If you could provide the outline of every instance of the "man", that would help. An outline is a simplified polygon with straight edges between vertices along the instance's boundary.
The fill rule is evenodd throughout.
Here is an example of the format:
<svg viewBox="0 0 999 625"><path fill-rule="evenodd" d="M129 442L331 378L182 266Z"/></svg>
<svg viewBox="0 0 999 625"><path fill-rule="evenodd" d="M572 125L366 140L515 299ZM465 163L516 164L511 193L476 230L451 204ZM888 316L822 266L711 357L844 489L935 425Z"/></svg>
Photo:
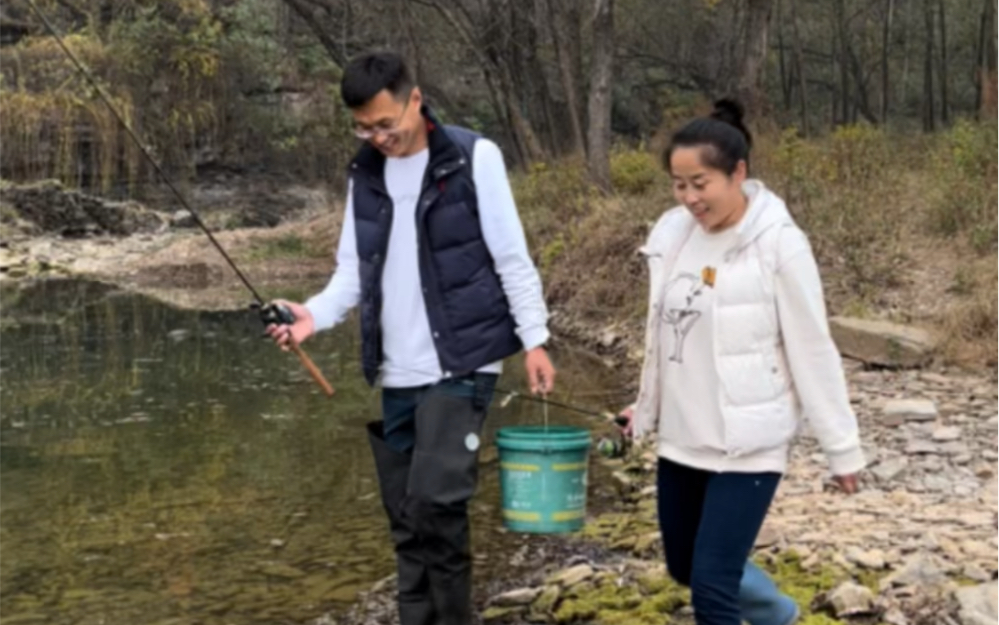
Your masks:
<svg viewBox="0 0 999 625"><path fill-rule="evenodd" d="M426 105L400 55L379 51L354 58L345 69L340 94L353 115L356 136L365 140L350 167L348 198L334 274L326 288L302 305L285 303L297 319L292 326L270 326L269 333L283 347L342 322L349 310L360 303L363 371L369 383L382 385L382 419L368 424L369 437L397 556L399 613L402 625L467 625L472 622L471 573L467 503L475 489L480 431L503 359L524 349L528 380L533 393L549 393L556 374L543 346L548 339L547 316L539 275L530 258L499 147L466 129L442 125Z"/></svg>

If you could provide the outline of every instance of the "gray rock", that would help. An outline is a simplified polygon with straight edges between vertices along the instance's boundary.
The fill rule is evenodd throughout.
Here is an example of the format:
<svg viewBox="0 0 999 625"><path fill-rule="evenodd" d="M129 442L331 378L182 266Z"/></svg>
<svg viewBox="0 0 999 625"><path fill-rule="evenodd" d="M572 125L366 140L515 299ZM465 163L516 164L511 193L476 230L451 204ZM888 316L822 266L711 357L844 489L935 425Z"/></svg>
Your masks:
<svg viewBox="0 0 999 625"><path fill-rule="evenodd" d="M980 582L987 582L991 580L991 575L980 567L974 564L966 564L962 570L962 575L969 580Z"/></svg>
<svg viewBox="0 0 999 625"><path fill-rule="evenodd" d="M939 447L935 444L929 441L919 440L913 440L905 447L905 453L909 455L934 454L939 452Z"/></svg>
<svg viewBox="0 0 999 625"><path fill-rule="evenodd" d="M771 547L781 542L782 538L781 534L777 529L770 525L764 525L759 533L755 542L755 547L761 549Z"/></svg>
<svg viewBox="0 0 999 625"><path fill-rule="evenodd" d="M943 476L936 474L926 475L923 481L923 483L926 489L931 492L948 492L953 489L954 485L951 480Z"/></svg>
<svg viewBox="0 0 999 625"><path fill-rule="evenodd" d="M850 547L845 554L845 558L850 562L867 569L874 570L879 570L884 568L886 564L885 554L879 549L864 550L857 547Z"/></svg>
<svg viewBox="0 0 999 625"><path fill-rule="evenodd" d="M882 583L888 586L931 586L939 584L947 579L939 562L935 557L925 553L916 555L908 560L902 568L888 576Z"/></svg>
<svg viewBox="0 0 999 625"><path fill-rule="evenodd" d="M999 600L997 600L997 581L992 581L978 586L961 588L956 591L955 595L960 607L959 616L961 625L995 625L999 619Z"/></svg>
<svg viewBox="0 0 999 625"><path fill-rule="evenodd" d="M881 620L887 625L908 625L908 620L903 612L897 607L891 607L882 615Z"/></svg>
<svg viewBox="0 0 999 625"><path fill-rule="evenodd" d="M506 607L530 605L539 597L542 592L542 588L535 588L525 587L505 592L493 598L489 604L499 607Z"/></svg>
<svg viewBox="0 0 999 625"><path fill-rule="evenodd" d="M922 381L937 385L946 386L953 384L953 380L947 376L932 372L924 372L920 374L920 378Z"/></svg>
<svg viewBox="0 0 999 625"><path fill-rule="evenodd" d="M531 603L531 614L544 617L551 613L557 604L561 594L560 587L555 585L545 587L536 599Z"/></svg>
<svg viewBox="0 0 999 625"><path fill-rule="evenodd" d="M922 399L894 399L887 401L883 409L886 424L900 424L904 422L919 422L934 421L939 414L934 401Z"/></svg>
<svg viewBox="0 0 999 625"><path fill-rule="evenodd" d="M834 340L840 352L844 355L867 363L895 367L919 367L928 363L936 348L936 341L924 330L883 321L852 318L848 317L833 317L830 321L830 329Z"/></svg>
<svg viewBox="0 0 999 625"><path fill-rule="evenodd" d="M958 464L965 464L971 460L970 449L967 444L961 441L953 441L942 444L939 448L940 452L946 455L955 457L951 460ZM958 462L957 458L962 456L966 456L968 458L963 462Z"/></svg>
<svg viewBox="0 0 999 625"><path fill-rule="evenodd" d="M525 609L520 606L510 606L506 607L496 606L491 606L481 613L481 618L484 623L499 622L507 622L513 617L519 616Z"/></svg>
<svg viewBox="0 0 999 625"><path fill-rule="evenodd" d="M875 611L874 595L870 589L851 581L847 581L841 584L830 592L826 599L828 604L832 609L837 618L869 614Z"/></svg>
<svg viewBox="0 0 999 625"><path fill-rule="evenodd" d="M961 428L954 426L949 426L947 427L942 427L935 430L932 435L932 440L939 442L947 442L956 441L961 438Z"/></svg>
<svg viewBox="0 0 999 625"><path fill-rule="evenodd" d="M886 483L903 477L909 463L905 457L901 457L883 461L874 466L870 471L879 482Z"/></svg>
<svg viewBox="0 0 999 625"><path fill-rule="evenodd" d="M128 235L140 232L158 231L164 225L161 216L132 201L120 202L108 200L63 187L57 180L45 180L27 185L9 185L0 190L0 199L12 206L21 217L35 224L43 231L54 233L64 237L77 238L99 234Z"/></svg>
<svg viewBox="0 0 999 625"><path fill-rule="evenodd" d="M170 218L170 226L176 228L193 228L197 227L197 221L191 212L186 210L177 210Z"/></svg>
<svg viewBox="0 0 999 625"><path fill-rule="evenodd" d="M593 568L587 564L580 564L564 570L556 574L549 579L549 583L554 584L558 584L564 587L569 588L586 580L593 576L594 572Z"/></svg>

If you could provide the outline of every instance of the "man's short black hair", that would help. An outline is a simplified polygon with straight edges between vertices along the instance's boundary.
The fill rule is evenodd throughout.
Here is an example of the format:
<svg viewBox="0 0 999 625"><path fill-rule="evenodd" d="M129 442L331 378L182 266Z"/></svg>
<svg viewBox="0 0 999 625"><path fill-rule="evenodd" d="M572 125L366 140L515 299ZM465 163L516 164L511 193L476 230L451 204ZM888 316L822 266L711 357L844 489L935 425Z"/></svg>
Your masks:
<svg viewBox="0 0 999 625"><path fill-rule="evenodd" d="M341 83L341 95L344 102L349 108L357 108L369 102L376 94L385 89L398 98L407 95L415 85L405 61L399 54L389 51L376 51L362 54L352 59L346 66Z"/></svg>

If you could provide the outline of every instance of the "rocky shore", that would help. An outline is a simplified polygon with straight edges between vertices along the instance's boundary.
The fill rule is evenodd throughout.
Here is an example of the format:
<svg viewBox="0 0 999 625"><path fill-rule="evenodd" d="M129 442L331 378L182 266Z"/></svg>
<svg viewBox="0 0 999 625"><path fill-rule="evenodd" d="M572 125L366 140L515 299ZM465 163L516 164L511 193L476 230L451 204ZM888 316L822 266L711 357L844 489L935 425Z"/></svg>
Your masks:
<svg viewBox="0 0 999 625"><path fill-rule="evenodd" d="M795 445L789 470L756 546L755 557L804 608L803 624L828 624L839 620L856 623L978 625L996 622L997 486L996 478L997 400L995 380L956 372L870 370L848 362L848 377L870 465L864 473L862 491L850 497L836 491L827 475L824 459L814 439L806 435ZM581 535L565 539L566 545L577 545L578 553L539 561L535 575L506 581L481 605L483 622L530 623L635 623L692 622L688 594L667 577L656 524L653 478L654 453L639 449L626 459L614 461L623 497L617 510L590 519ZM387 623L391 617L391 583L390 579L364 597L355 611L340 623L361 624Z"/></svg>
<svg viewBox="0 0 999 625"><path fill-rule="evenodd" d="M807 433L799 440L754 555L802 605L805 625L845 622L898 624L982 625L997 623L997 410L996 372L948 369L933 361L933 339L917 329L838 318L832 328L845 358L847 376L869 463L860 493L848 497L834 490L818 446ZM526 537L520 552L486 555L512 561L509 578L481 580L477 592L483 622L532 623L692 623L689 596L666 576L656 524L653 481L654 456L648 448L636 448L624 459L611 461L620 496L615 509L589 519L584 532L570 537ZM63 196L47 188L16 197L4 189L0 259L0 274L6 282L53 275L79 275L131 286L191 307L243 306L247 296L183 215L155 213L128 203L97 210L87 198ZM219 236L257 280L286 289L311 288L327 278L332 254L305 255L289 243L290 254L275 253L274 241L293 241L321 228L330 242L338 226L326 210L274 228L234 229ZM637 370L642 328L625 322L597 328L572 311L555 310L552 323L560 340L592 348L609 364L626 372ZM391 578L362 595L349 615L319 619L316 624L356 625L394 622ZM57 224L32 212L37 202L56 202L63 216Z"/></svg>

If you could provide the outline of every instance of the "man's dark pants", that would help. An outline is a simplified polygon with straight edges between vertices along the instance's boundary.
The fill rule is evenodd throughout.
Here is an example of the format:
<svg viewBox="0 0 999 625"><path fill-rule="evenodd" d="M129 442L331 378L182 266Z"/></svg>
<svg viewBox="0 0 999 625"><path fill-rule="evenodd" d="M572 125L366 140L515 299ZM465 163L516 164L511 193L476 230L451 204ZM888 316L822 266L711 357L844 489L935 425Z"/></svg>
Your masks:
<svg viewBox="0 0 999 625"><path fill-rule="evenodd" d="M383 503L388 516L397 559L400 625L469 625L472 621L468 503L476 489L478 452L482 428L497 379L497 375L477 373L421 387L384 389L382 395L382 420L368 423L369 439L373 450Z"/></svg>

